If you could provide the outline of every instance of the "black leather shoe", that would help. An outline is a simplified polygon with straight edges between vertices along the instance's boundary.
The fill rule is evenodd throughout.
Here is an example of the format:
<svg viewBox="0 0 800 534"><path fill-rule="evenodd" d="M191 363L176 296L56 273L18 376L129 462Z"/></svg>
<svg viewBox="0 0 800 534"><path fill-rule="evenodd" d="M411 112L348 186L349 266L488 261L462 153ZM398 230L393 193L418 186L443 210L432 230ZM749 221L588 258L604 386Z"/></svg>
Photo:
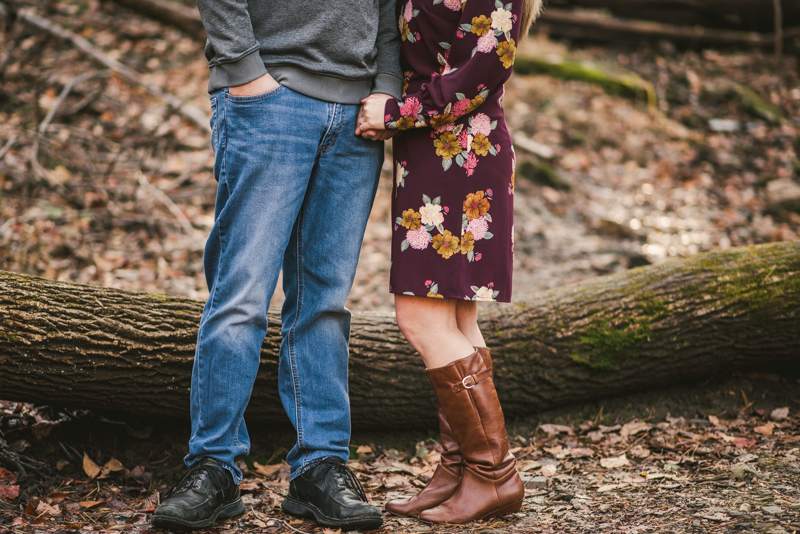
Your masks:
<svg viewBox="0 0 800 534"><path fill-rule="evenodd" d="M152 527L160 528L199 529L210 527L219 519L237 517L245 512L245 507L239 495L239 487L234 483L232 474L215 460L210 458L204 458L194 465L184 477L165 495L165 499L155 511L151 520Z"/></svg>
<svg viewBox="0 0 800 534"><path fill-rule="evenodd" d="M289 494L281 505L282 511L297 517L315 519L321 526L347 530L359 529L364 530L374 530L380 528L383 522L381 510L369 504L364 490L356 477L339 457L325 457L319 461L318 465L293 479L290 484Z"/></svg>

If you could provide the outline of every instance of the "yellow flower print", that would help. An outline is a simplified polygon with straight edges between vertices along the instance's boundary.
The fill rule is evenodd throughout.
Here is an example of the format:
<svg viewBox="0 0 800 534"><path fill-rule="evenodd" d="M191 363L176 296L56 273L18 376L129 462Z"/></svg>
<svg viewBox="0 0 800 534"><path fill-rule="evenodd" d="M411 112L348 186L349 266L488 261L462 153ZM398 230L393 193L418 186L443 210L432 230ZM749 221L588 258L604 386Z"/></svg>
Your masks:
<svg viewBox="0 0 800 534"><path fill-rule="evenodd" d="M413 209L408 209L403 212L401 222L402 226L410 230L416 230L420 228L421 224L421 215Z"/></svg>
<svg viewBox="0 0 800 534"><path fill-rule="evenodd" d="M463 210L466 214L468 220L473 220L485 215L490 210L490 204L487 199L484 198L484 191L476 191L478 192L468 194L463 204Z"/></svg>
<svg viewBox="0 0 800 534"><path fill-rule="evenodd" d="M503 64L504 68L509 69L514 63L516 54L516 50L515 41L511 39L506 42L500 43L496 52L500 59Z"/></svg>
<svg viewBox="0 0 800 534"><path fill-rule="evenodd" d="M491 28L492 20L484 15L477 17L473 17L472 21L471 32L479 36L480 37L485 35Z"/></svg>
<svg viewBox="0 0 800 534"><path fill-rule="evenodd" d="M445 230L444 234L440 234L434 237L433 238L433 247L444 259L448 259L458 252L460 248L459 239L448 230Z"/></svg>
<svg viewBox="0 0 800 534"><path fill-rule="evenodd" d="M471 146L477 155L482 156L486 156L488 153L492 145L485 136L484 134L477 134L472 141Z"/></svg>
<svg viewBox="0 0 800 534"><path fill-rule="evenodd" d="M456 121L456 116L451 113L446 114L442 114L436 115L431 118L430 124L432 128L438 128L452 122Z"/></svg>
<svg viewBox="0 0 800 534"><path fill-rule="evenodd" d="M403 41L405 41L411 32L410 31L408 24L405 20L402 20L401 39Z"/></svg>
<svg viewBox="0 0 800 534"><path fill-rule="evenodd" d="M442 299L444 298L443 295L437 293L429 292L428 293L426 296L430 298L438 298Z"/></svg>
<svg viewBox="0 0 800 534"><path fill-rule="evenodd" d="M515 171L512 171L511 177L510 180L510 193L513 195L515 192Z"/></svg>
<svg viewBox="0 0 800 534"><path fill-rule="evenodd" d="M414 119L409 116L404 116L397 120L396 124L398 130L406 130L410 129L414 127Z"/></svg>
<svg viewBox="0 0 800 534"><path fill-rule="evenodd" d="M404 97L405 96L410 82L410 77L412 73L411 71L405 71L404 74L403 87L402 92Z"/></svg>
<svg viewBox="0 0 800 534"><path fill-rule="evenodd" d="M474 250L474 235L470 232L465 232L461 238L461 242L460 249L461 253L466 255L469 252Z"/></svg>
<svg viewBox="0 0 800 534"><path fill-rule="evenodd" d="M462 149L457 137L451 132L443 132L438 138L433 141L436 148L436 154L444 159L452 159L457 154L461 153Z"/></svg>
<svg viewBox="0 0 800 534"><path fill-rule="evenodd" d="M471 112L484 103L485 99L479 95L476 96L476 97L471 100L469 105L467 108L467 113Z"/></svg>

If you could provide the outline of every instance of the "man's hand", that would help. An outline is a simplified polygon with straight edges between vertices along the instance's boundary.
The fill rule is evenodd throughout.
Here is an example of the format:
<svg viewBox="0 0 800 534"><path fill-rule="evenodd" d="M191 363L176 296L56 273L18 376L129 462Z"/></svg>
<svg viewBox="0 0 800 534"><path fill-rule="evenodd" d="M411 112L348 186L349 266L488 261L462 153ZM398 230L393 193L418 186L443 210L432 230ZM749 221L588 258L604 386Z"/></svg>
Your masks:
<svg viewBox="0 0 800 534"><path fill-rule="evenodd" d="M236 96L252 96L266 93L271 91L278 87L279 83L268 73L252 81L242 85L229 87L229 94Z"/></svg>
<svg viewBox="0 0 800 534"><path fill-rule="evenodd" d="M384 120L384 113L386 101L392 98L389 94L373 93L361 101L362 105L358 119L355 134L360 135L366 139L379 140L383 140L393 136L395 132L388 132L385 127Z"/></svg>

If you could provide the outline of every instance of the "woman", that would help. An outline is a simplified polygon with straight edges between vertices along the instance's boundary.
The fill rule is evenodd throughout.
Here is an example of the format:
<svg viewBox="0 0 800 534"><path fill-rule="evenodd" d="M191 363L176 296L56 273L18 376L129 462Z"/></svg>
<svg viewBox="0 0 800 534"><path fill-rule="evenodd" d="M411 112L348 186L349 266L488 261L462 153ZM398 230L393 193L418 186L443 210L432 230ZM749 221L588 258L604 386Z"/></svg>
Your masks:
<svg viewBox="0 0 800 534"><path fill-rule="evenodd" d="M377 130L402 130L393 142L394 158L392 267L389 286L395 297L398 326L409 342L421 354L437 396L443 451L441 462L427 487L411 500L389 502L386 509L398 515L415 515L432 522L462 523L517 511L521 507L525 491L510 453L501 407L493 384L491 358L477 323L477 301L510 302L513 248L514 153L501 106L504 82L510 77L520 33L524 35L541 8L541 0L409 0L400 4L401 62L406 75L403 101L376 95L364 100L358 133L373 137Z"/></svg>

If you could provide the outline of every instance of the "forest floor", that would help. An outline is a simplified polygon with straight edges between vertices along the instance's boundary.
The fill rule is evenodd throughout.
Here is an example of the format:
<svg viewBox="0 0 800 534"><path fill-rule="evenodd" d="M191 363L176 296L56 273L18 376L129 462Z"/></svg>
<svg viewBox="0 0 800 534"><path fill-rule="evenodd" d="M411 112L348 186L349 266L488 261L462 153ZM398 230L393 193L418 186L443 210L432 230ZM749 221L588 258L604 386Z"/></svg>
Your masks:
<svg viewBox="0 0 800 534"><path fill-rule="evenodd" d="M608 94L596 85L541 75L511 77L505 99L509 128L552 149L552 156L543 160L520 151L516 191L515 298L590 277L709 250L774 241L800 239L800 216L782 202L781 192L799 180L800 91L797 59L740 51L683 51L665 43L655 46L573 46L536 35L521 47L521 54L570 58L612 72L632 71L655 86L656 106ZM162 100L117 76L100 77L78 84L62 102L58 93L77 76L103 69L69 43L26 25L5 32L0 62L0 269L67 281L200 298L208 296L202 272L202 250L213 221L215 186L207 132L171 111ZM508 425L527 490L524 510L518 515L461 527L439 526L387 516L384 532L768 532L782 534L800 530L800 387L794 379L766 374L717 380L660 392L569 408ZM46 464L51 471L22 480L18 469L0 470L0 532L146 532L157 496L180 476L187 432L180 424L132 422L85 412L1 402L0 431L13 450ZM89 40L97 48L141 73L146 81L207 112L207 67L199 40L112 3L94 0L8 1L15 9L27 7ZM415 491L429 478L438 455L433 433L355 434L352 464L375 504ZM277 508L286 490L286 469L281 460L292 443L290 431L277 429L255 444L244 484L248 513L213 532L323 532L311 523L287 518ZM360 311L392 309L388 289L391 161L387 158L349 306ZM746 86L777 109L781 119L758 111L731 84Z"/></svg>
<svg viewBox="0 0 800 534"><path fill-rule="evenodd" d="M394 533L629 533L654 532L787 534L800 531L800 382L762 372L572 406L508 424L510 440L527 493L521 512L464 526L436 525L386 514L383 528L375 532ZM148 524L161 495L183 474L189 429L184 421L148 422L106 418L87 412L59 410L16 403L0 403L0 427L11 449L43 463L50 471L19 482L11 471L0 470L0 532L57 534L63 532L159 532ZM283 515L279 507L288 489L288 467L283 460L295 437L290 428L253 428L252 454L240 463L246 475L241 487L248 513L202 532L220 534L251 533L332 533L311 522ZM350 465L365 488L371 502L382 507L387 500L415 494L431 476L441 451L433 431L355 431Z"/></svg>

